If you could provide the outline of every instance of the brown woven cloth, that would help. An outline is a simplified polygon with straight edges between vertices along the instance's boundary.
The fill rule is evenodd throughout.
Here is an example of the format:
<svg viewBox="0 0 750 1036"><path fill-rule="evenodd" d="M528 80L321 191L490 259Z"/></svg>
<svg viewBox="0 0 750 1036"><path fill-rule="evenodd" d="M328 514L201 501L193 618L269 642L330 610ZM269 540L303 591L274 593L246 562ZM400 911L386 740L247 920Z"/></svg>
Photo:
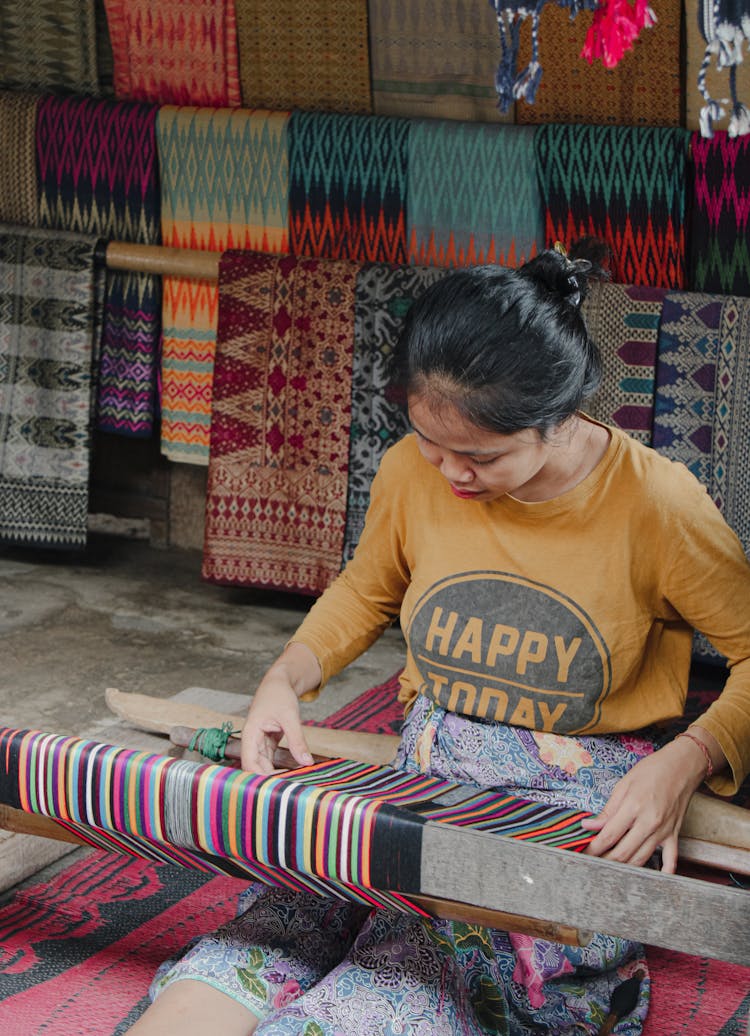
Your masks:
<svg viewBox="0 0 750 1036"><path fill-rule="evenodd" d="M315 3L301 3L297 0L235 0L242 100L244 106L277 109L301 109L366 114L371 112L370 71L367 26L367 0L319 0Z"/></svg>
<svg viewBox="0 0 750 1036"><path fill-rule="evenodd" d="M452 0L413 0L409 4L391 0L369 0L370 41L374 110L377 114L410 117L444 118L467 121L513 122L513 108L503 116L498 112L494 81L500 50L495 12L486 0L461 5Z"/></svg>
<svg viewBox="0 0 750 1036"><path fill-rule="evenodd" d="M654 6L658 22L654 27L643 29L631 50L627 52L615 68L608 72L598 60L592 66L580 56L592 16L591 12L582 12L571 22L568 9L548 3L542 11L539 38L539 58L543 72L534 105L519 100L516 106L516 121L521 124L562 123L582 123L624 125L681 126L682 84L680 72L680 42L681 0L661 0ZM518 67L524 68L531 58L530 27L525 24L522 28Z"/></svg>
<svg viewBox="0 0 750 1036"><path fill-rule="evenodd" d="M38 99L38 95L0 90L0 222L30 226L37 226L38 202L35 135Z"/></svg>

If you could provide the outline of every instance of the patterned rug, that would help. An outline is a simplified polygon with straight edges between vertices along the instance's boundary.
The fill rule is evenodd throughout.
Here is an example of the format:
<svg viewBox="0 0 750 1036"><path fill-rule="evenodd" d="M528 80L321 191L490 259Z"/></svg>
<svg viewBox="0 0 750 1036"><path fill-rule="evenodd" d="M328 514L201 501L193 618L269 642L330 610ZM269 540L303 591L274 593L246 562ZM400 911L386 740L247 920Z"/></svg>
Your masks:
<svg viewBox="0 0 750 1036"><path fill-rule="evenodd" d="M0 1030L18 1036L122 1036L147 1006L147 988L158 965L196 936L213 929L233 915L241 883L231 878L213 877L169 866L84 850L54 878L29 883L0 900ZM652 980L652 1003L643 1036L745 1036L750 1004L750 968L649 948L648 957ZM396 674L332 715L323 725L381 733L398 732L400 712L396 699ZM716 673L695 677L688 700L689 709L700 710L716 692Z"/></svg>
<svg viewBox="0 0 750 1036"><path fill-rule="evenodd" d="M357 264L344 261L273 257L240 251L223 253L220 268L220 306L202 574L210 582L290 590L318 595L340 571L343 548L351 402L351 380Z"/></svg>
<svg viewBox="0 0 750 1036"><path fill-rule="evenodd" d="M687 157L690 133L676 128L546 124L538 127L534 138L539 179L546 216L545 235L548 248L558 240L568 245L581 236L592 235L604 239L613 250L612 277L617 283L679 289L686 286L685 231L684 223Z"/></svg>
<svg viewBox="0 0 750 1036"><path fill-rule="evenodd" d="M461 266L497 263L514 267L533 257L544 245L543 208L537 181L533 141L534 128L476 124L434 119L413 121L409 137L407 236L410 262L424 265Z"/></svg>
<svg viewBox="0 0 750 1036"><path fill-rule="evenodd" d="M71 97L46 97L39 102L37 129L37 159L39 174L39 224L46 228L92 234L102 238L150 244L160 244L158 167L155 136L156 108L152 105ZM149 438L155 421L157 359L161 326L159 277L149 274L109 271L107 281L97 404L97 424L102 431Z"/></svg>
<svg viewBox="0 0 750 1036"><path fill-rule="evenodd" d="M97 238L0 225L0 542L51 548L82 548L87 537L91 410L95 354L94 314L100 310L101 299L94 259Z"/></svg>

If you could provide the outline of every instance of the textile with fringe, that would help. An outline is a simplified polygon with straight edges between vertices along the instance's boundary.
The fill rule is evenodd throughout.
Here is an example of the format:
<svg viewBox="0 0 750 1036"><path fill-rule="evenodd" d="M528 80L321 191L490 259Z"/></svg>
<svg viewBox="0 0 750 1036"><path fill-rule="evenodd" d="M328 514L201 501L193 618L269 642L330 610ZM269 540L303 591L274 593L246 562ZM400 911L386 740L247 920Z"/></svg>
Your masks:
<svg viewBox="0 0 750 1036"><path fill-rule="evenodd" d="M155 138L156 106L138 103L48 96L39 103L36 140L40 195L39 222L42 227L94 234L103 238L149 244L160 244L158 165ZM160 279L150 274L109 271L107 277L96 421L101 430L132 436L150 436L154 427L156 376L160 331Z"/></svg>
<svg viewBox="0 0 750 1036"><path fill-rule="evenodd" d="M593 284L581 307L589 332L599 349L602 361L602 380L596 395L585 405L586 412L596 419L623 429L640 442L651 446L657 337L665 289L598 282Z"/></svg>
<svg viewBox="0 0 750 1036"><path fill-rule="evenodd" d="M0 234L0 410L0 542L59 549L85 547L87 536L89 455L96 316L101 303L94 263L96 237L1 225Z"/></svg>
<svg viewBox="0 0 750 1036"><path fill-rule="evenodd" d="M512 106L504 116L498 111L493 79L497 56L497 32L495 15L489 4L482 2L458 5L452 0L410 0L409 4L389 3L369 3L369 30L373 88L373 107L376 114L391 116L440 118L482 122L513 121Z"/></svg>
<svg viewBox="0 0 750 1036"><path fill-rule="evenodd" d="M548 247L559 241L569 244L581 236L591 235L605 240L612 250L612 279L619 283L677 289L686 286L685 199L689 132L676 128L555 125L538 126L534 138L538 173L545 214L545 234Z"/></svg>
<svg viewBox="0 0 750 1036"><path fill-rule="evenodd" d="M462 266L496 263L516 267L533 257L544 245L543 209L537 180L532 130L522 127L474 124L443 120L415 120L411 125L408 147L408 214L407 227L410 262L423 265Z"/></svg>
<svg viewBox="0 0 750 1036"><path fill-rule="evenodd" d="M368 113L372 110L368 37L368 6L361 0L318 0L314 5L302 4L295 0L235 0L236 8L242 102L245 107L291 108L348 113Z"/></svg>
<svg viewBox="0 0 750 1036"><path fill-rule="evenodd" d="M159 111L156 130L160 164L162 199L162 235L165 245L220 252L226 249L245 249L279 253L287 250L287 202L288 184L286 112L163 106ZM218 307L218 287L216 282L165 276L163 312L161 451L171 460L206 465L208 461L213 371Z"/></svg>
<svg viewBox="0 0 750 1036"><path fill-rule="evenodd" d="M407 176L409 120L378 116L340 115L294 111L289 121L289 207L290 247L293 254L348 259L364 262L407 262Z"/></svg>
<svg viewBox="0 0 750 1036"><path fill-rule="evenodd" d="M234 0L159 0L158 5L146 0L104 0L113 56L114 91L117 98L152 102L159 104L185 104L235 106L241 105Z"/></svg>
<svg viewBox="0 0 750 1036"><path fill-rule="evenodd" d="M585 61L581 53L586 43L588 14L571 19L568 9L549 2L543 14L544 24L539 43L539 61L544 71L533 105L527 100L516 105L516 121L520 124L565 123L583 123L617 125L681 126L681 99L685 94L681 69L681 0L660 0L657 6L658 23L653 28L641 33L631 50L614 67L601 61ZM532 45L528 35L522 34L519 50L519 64L531 62ZM622 7L630 8L629 0L622 0Z"/></svg>
<svg viewBox="0 0 750 1036"><path fill-rule="evenodd" d="M313 595L321 593L340 571L343 551L351 405L351 379L357 263L269 256L248 252L226 252L220 262L219 316L202 574L210 582L280 589Z"/></svg>
<svg viewBox="0 0 750 1036"><path fill-rule="evenodd" d="M691 233L690 238L690 284L695 290L750 296L750 136L731 138L726 131L717 131L711 140L694 133L691 143L692 165Z"/></svg>

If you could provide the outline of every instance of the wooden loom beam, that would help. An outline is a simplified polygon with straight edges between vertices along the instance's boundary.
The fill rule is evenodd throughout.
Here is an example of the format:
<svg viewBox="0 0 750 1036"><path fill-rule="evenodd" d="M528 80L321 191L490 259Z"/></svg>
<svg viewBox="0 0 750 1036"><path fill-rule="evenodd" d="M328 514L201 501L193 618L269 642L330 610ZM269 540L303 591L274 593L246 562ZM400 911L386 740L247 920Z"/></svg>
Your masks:
<svg viewBox="0 0 750 1036"><path fill-rule="evenodd" d="M220 257L221 253L172 247L111 241L106 244L104 260L107 267L114 270L147 273L164 276L172 276L213 281L217 281Z"/></svg>

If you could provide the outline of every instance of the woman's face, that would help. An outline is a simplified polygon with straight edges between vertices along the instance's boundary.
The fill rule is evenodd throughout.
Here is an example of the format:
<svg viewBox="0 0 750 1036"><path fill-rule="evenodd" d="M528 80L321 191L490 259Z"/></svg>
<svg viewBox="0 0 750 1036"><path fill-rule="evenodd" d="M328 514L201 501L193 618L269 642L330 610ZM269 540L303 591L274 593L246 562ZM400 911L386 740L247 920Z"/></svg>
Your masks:
<svg viewBox="0 0 750 1036"><path fill-rule="evenodd" d="M524 500L543 499L538 491L545 480L544 468L554 447L549 440L543 440L537 429L527 429L507 435L479 428L471 423L449 404L443 404L439 413L435 412L434 398L428 403L419 395L411 395L408 401L409 416L421 454L446 478L452 492L460 499L488 502L509 494Z"/></svg>

